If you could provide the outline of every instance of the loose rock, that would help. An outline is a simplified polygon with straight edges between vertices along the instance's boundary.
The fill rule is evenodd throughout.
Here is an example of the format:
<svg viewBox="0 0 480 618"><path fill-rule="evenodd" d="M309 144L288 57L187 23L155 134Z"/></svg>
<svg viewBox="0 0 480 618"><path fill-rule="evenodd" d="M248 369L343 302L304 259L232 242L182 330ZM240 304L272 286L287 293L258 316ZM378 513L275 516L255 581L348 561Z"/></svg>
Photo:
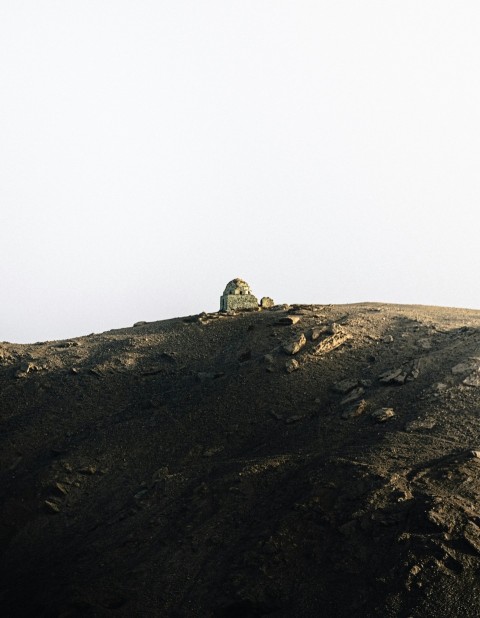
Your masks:
<svg viewBox="0 0 480 618"><path fill-rule="evenodd" d="M302 334L292 341L283 345L283 350L287 353L293 355L297 354L305 345L307 341L305 336L302 332Z"/></svg>
<svg viewBox="0 0 480 618"><path fill-rule="evenodd" d="M341 400L340 405L346 405L353 402L361 397L365 392L364 388L360 386L354 389L345 397Z"/></svg>
<svg viewBox="0 0 480 618"><path fill-rule="evenodd" d="M379 377L379 381L384 384L402 385L413 380L417 379L420 373L418 361L414 361L405 366L384 372Z"/></svg>
<svg viewBox="0 0 480 618"><path fill-rule="evenodd" d="M272 298L268 297L262 297L260 301L260 306L265 309L267 309L272 308L275 304Z"/></svg>
<svg viewBox="0 0 480 618"><path fill-rule="evenodd" d="M387 421L395 416L395 411L391 408L381 408L374 411L371 415L372 419L376 421L378 423L382 423Z"/></svg>
<svg viewBox="0 0 480 618"><path fill-rule="evenodd" d="M58 504L54 502L46 499L44 503L46 508L50 513L58 513L60 512L60 508Z"/></svg>
<svg viewBox="0 0 480 618"><path fill-rule="evenodd" d="M366 410L368 406L366 400L362 399L357 406L350 409L342 413L341 418L344 419L350 419L355 418L362 415Z"/></svg>
<svg viewBox="0 0 480 618"><path fill-rule="evenodd" d="M285 364L285 368L287 373L291 373L299 369L300 367L299 362L295 359L289 359Z"/></svg>
<svg viewBox="0 0 480 618"><path fill-rule="evenodd" d="M321 326L319 327L315 327L311 329L310 335L310 339L313 341L317 340L320 336L329 332L330 331L329 327L325 326Z"/></svg>
<svg viewBox="0 0 480 618"><path fill-rule="evenodd" d="M325 354L330 352L335 349L343 345L347 341L351 339L351 335L347 333L337 333L325 339L315 346L312 351L315 355Z"/></svg>

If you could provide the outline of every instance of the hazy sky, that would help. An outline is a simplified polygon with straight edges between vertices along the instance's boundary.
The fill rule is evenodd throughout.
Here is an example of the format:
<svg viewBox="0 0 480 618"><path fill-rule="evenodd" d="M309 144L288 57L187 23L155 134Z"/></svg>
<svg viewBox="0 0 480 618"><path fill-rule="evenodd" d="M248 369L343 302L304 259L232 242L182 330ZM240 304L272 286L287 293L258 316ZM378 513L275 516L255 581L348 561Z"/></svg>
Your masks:
<svg viewBox="0 0 480 618"><path fill-rule="evenodd" d="M24 342L71 337L158 319L218 309L220 295L230 278L244 277L258 296L270 295L278 302L346 303L367 300L480 308L479 270L480 198L480 2L429 0L289 0L57 0L0 0L0 279L1 283L0 340Z"/></svg>

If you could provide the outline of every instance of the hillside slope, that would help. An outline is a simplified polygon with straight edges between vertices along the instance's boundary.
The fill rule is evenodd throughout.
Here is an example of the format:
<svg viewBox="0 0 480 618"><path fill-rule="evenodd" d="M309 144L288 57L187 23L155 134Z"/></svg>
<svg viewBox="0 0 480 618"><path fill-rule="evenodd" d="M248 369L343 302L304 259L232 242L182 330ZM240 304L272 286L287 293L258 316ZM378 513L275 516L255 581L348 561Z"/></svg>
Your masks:
<svg viewBox="0 0 480 618"><path fill-rule="evenodd" d="M0 509L0 604L4 616L100 616L244 617L377 616L388 617L479 616L480 604L480 312L429 307L361 304L338 306L292 306L236 315L206 314L152 323L61 342L0 346Z"/></svg>

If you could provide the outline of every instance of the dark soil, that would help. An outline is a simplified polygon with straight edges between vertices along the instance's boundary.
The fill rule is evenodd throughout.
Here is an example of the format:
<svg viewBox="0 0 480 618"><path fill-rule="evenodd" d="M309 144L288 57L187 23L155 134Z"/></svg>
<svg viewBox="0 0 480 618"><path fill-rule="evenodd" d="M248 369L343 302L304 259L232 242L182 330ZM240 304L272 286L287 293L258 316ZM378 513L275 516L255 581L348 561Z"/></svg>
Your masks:
<svg viewBox="0 0 480 618"><path fill-rule="evenodd" d="M319 617L478 617L480 605L480 312L429 307L362 304L342 306L292 306L235 315L207 314L152 323L66 341L20 345L0 344L0 504L0 607L4 616L66 617ZM285 349L294 340L302 348L292 356Z"/></svg>

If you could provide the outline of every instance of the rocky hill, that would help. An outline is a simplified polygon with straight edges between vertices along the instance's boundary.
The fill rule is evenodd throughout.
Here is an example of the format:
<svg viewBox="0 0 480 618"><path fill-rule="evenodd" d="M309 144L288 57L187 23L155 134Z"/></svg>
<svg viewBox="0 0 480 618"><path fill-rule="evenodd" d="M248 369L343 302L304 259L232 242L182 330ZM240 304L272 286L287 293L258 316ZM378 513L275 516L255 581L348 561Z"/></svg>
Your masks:
<svg viewBox="0 0 480 618"><path fill-rule="evenodd" d="M3 616L68 617L289 617L477 617L480 612L480 312L429 307L361 304L338 306L293 305L231 315L207 314L151 323L65 341L0 346L0 504L0 605Z"/></svg>

